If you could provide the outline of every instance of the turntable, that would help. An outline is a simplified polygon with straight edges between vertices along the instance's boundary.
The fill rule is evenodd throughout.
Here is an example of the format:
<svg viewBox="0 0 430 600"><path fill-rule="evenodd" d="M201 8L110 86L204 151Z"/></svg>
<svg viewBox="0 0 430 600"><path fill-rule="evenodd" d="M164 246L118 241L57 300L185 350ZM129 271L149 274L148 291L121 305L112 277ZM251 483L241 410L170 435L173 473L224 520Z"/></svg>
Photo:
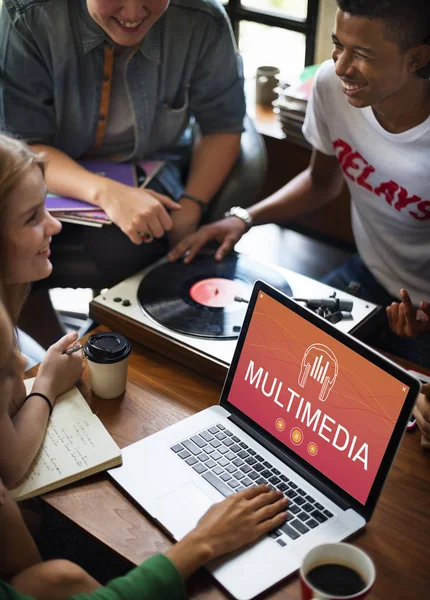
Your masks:
<svg viewBox="0 0 430 600"><path fill-rule="evenodd" d="M259 262L244 254L233 253L221 262L216 262L212 256L203 254L196 257L191 264L186 265L182 262L170 263L164 258L99 295L90 304L90 316L96 321L122 333L131 339L151 348L215 380L223 382L232 358L254 282L260 279L326 317L339 329L365 340L370 330L376 328L381 311L380 307L284 268Z"/></svg>

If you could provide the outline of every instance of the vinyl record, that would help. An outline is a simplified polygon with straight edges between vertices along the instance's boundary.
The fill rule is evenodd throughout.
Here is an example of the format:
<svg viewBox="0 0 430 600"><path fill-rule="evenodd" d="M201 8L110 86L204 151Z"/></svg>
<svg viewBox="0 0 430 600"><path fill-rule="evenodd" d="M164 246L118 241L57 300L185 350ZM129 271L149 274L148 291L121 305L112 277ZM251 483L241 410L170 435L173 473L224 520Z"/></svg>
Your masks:
<svg viewBox="0 0 430 600"><path fill-rule="evenodd" d="M235 301L234 297L239 296L249 300L254 282L258 279L263 280L287 295L292 295L291 288L281 274L267 265L262 265L243 255L233 253L219 263L207 255L198 255L192 263L186 265L182 262L166 263L152 270L141 282L138 291L138 300L144 311L161 324L174 331L189 335L208 338L235 339L239 335L248 303Z"/></svg>

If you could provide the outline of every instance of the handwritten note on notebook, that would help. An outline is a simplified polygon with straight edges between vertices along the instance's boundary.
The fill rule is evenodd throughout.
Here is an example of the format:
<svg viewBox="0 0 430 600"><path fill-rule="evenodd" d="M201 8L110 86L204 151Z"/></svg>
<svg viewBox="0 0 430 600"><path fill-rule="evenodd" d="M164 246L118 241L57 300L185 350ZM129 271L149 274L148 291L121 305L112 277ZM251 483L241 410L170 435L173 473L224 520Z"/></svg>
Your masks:
<svg viewBox="0 0 430 600"><path fill-rule="evenodd" d="M42 494L95 473L121 464L121 454L120 450L99 419L92 411L78 389L74 387L57 399L41 448L25 477L11 493L16 500L22 500ZM25 380L27 392L31 390L34 379Z"/></svg>

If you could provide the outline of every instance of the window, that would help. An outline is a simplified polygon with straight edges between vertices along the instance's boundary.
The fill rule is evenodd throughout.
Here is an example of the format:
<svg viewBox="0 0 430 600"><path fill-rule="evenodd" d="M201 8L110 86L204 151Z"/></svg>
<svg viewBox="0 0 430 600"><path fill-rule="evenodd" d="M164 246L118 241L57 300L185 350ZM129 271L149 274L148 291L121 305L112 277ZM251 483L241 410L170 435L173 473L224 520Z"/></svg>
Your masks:
<svg viewBox="0 0 430 600"><path fill-rule="evenodd" d="M315 51L315 41L319 0L222 0L230 19L237 40L239 49L244 61L245 79L254 78L257 67L264 65L278 66L281 72L281 80L286 81L291 81L308 65L313 64Z"/></svg>

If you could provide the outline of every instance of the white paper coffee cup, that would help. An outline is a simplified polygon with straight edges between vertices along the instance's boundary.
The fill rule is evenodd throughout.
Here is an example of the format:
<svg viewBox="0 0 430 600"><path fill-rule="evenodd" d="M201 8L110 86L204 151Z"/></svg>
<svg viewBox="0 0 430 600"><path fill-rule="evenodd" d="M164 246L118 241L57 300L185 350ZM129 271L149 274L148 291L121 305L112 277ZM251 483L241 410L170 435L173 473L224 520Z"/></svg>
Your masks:
<svg viewBox="0 0 430 600"><path fill-rule="evenodd" d="M122 334L111 332L101 332L90 336L87 341L84 347L84 353L87 359L90 375L92 392L103 399L110 399L118 397L124 393L126 386L127 379L128 359L131 349L130 343Z"/></svg>

